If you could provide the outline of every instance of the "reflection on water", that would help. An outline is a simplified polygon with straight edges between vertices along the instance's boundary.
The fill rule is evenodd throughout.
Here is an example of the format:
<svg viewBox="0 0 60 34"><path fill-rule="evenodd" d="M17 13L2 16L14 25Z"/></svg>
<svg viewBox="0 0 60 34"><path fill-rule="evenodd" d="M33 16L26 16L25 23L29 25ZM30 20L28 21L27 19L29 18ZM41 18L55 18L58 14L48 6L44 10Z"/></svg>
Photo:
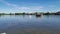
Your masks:
<svg viewBox="0 0 60 34"><path fill-rule="evenodd" d="M43 16L39 16L38 18L38 16L30 15L1 15L0 18L0 33L7 34L60 34L60 16L56 15ZM5 32L7 33L4 33Z"/></svg>
<svg viewBox="0 0 60 34"><path fill-rule="evenodd" d="M6 34L5 31L4 33L0 33L1 34Z"/></svg>

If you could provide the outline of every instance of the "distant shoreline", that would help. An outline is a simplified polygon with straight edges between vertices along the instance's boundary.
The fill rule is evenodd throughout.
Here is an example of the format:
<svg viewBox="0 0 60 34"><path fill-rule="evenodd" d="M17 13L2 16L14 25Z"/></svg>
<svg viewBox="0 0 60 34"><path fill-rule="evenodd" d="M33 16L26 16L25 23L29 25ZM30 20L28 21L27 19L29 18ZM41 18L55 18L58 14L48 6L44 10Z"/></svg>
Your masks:
<svg viewBox="0 0 60 34"><path fill-rule="evenodd" d="M5 13L0 13L0 15L60 15L60 11L55 13L51 13L47 12L45 13L41 12L43 13L40 12L30 13L24 13L26 12L20 13L7 13L9 14Z"/></svg>

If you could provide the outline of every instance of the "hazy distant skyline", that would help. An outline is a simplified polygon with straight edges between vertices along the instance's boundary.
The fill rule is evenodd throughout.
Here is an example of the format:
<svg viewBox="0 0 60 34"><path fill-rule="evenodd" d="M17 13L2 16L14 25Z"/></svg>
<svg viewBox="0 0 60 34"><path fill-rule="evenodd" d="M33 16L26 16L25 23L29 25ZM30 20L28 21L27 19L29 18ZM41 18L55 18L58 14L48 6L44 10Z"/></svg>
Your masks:
<svg viewBox="0 0 60 34"><path fill-rule="evenodd" d="M60 11L60 0L0 0L0 12L8 12L6 13L11 12L48 12L46 11L53 12Z"/></svg>

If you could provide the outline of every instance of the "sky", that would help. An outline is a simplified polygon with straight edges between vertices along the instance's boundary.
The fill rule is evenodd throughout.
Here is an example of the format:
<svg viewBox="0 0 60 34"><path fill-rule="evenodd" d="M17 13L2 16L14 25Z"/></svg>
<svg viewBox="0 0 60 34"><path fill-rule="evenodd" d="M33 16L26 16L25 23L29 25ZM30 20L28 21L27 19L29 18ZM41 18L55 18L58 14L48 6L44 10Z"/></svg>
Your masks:
<svg viewBox="0 0 60 34"><path fill-rule="evenodd" d="M4 12L8 13L13 12L55 12L60 11L60 0L0 0L0 12Z"/></svg>

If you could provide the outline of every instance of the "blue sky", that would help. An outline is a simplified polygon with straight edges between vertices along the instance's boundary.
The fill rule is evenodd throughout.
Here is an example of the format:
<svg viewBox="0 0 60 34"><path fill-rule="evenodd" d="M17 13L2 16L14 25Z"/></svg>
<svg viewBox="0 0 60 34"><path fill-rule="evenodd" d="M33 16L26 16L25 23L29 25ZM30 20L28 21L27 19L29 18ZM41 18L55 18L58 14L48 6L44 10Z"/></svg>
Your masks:
<svg viewBox="0 0 60 34"><path fill-rule="evenodd" d="M8 12L6 13L11 12L49 12L47 11L51 12L55 12L60 11L60 0L0 0L0 12Z"/></svg>

